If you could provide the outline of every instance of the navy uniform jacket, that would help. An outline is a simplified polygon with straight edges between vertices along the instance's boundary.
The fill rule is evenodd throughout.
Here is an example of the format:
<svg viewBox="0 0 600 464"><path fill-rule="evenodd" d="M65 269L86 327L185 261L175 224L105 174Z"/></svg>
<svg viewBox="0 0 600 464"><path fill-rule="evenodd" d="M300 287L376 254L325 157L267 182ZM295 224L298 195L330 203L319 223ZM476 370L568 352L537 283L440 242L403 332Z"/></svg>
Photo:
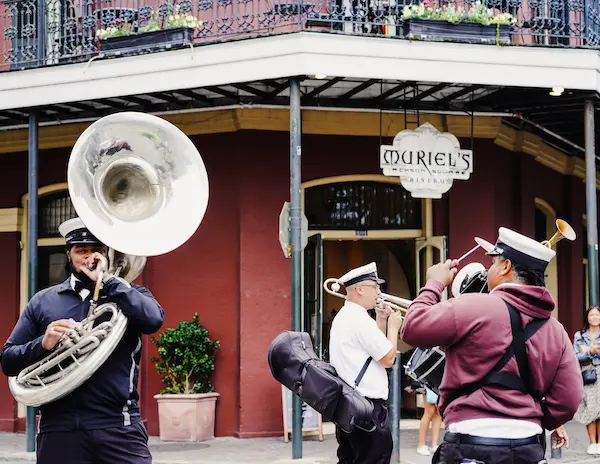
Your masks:
<svg viewBox="0 0 600 464"><path fill-rule="evenodd" d="M117 304L129 321L126 332L116 349L98 370L84 383L70 394L58 400L41 406L40 432L103 429L133 424L141 420L138 403L139 397L137 387L142 345L141 334L150 334L159 330L164 320L164 311L146 288L132 284L130 288L117 278L110 278L103 284L98 303L100 305L109 301ZM34 295L26 307L0 354L2 369L7 376L17 376L21 370L45 357L49 352L42 347L42 340L48 325L55 320L71 318L76 321L82 321L88 314L91 296L82 301L81 296L72 289L69 278L61 284L43 290Z"/></svg>

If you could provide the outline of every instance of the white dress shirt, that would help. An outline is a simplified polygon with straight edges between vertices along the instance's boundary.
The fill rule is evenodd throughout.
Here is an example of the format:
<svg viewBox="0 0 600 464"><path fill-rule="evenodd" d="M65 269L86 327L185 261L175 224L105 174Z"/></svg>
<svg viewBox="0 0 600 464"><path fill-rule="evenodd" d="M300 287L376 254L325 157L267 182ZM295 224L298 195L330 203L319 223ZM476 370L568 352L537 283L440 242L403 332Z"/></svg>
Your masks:
<svg viewBox="0 0 600 464"><path fill-rule="evenodd" d="M335 317L331 327L329 348L330 354L330 363L345 382L352 386L369 356L373 358L356 390L367 398L387 400L389 392L387 371L378 361L393 348L392 344L378 327L376 321L370 317L366 309L360 305L347 301Z"/></svg>

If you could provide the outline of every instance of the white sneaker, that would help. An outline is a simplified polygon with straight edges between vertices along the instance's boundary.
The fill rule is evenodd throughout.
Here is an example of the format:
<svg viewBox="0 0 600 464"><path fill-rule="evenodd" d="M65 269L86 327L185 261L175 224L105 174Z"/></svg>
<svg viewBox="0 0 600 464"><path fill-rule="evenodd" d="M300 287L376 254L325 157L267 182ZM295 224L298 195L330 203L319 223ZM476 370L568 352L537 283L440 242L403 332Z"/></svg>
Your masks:
<svg viewBox="0 0 600 464"><path fill-rule="evenodd" d="M590 444L587 449L587 454L593 455L597 453L597 445L595 444Z"/></svg>
<svg viewBox="0 0 600 464"><path fill-rule="evenodd" d="M425 445L421 446L422 447L417 448L417 453L424 456L430 456L431 454L429 447Z"/></svg>
<svg viewBox="0 0 600 464"><path fill-rule="evenodd" d="M600 454L600 444L596 444L596 447L595 454L598 455Z"/></svg>
<svg viewBox="0 0 600 464"><path fill-rule="evenodd" d="M435 446L430 448L432 456L434 453L435 455L436 450L437 450L439 445L437 445ZM598 447L597 451L600 452L600 447Z"/></svg>

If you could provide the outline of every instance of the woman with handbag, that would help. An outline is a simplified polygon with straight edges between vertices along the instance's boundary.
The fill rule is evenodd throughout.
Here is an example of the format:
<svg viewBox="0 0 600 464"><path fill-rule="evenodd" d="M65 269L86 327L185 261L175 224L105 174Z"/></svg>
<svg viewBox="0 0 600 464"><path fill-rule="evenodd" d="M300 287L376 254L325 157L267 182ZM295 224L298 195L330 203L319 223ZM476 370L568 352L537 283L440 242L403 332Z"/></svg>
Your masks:
<svg viewBox="0 0 600 464"><path fill-rule="evenodd" d="M598 436L600 432L600 383L597 379L600 368L600 308L595 306L586 310L583 329L574 335L574 348L581 367L584 386L584 397L574 418L579 422L586 425L590 443L587 450L587 454L600 455L600 441Z"/></svg>

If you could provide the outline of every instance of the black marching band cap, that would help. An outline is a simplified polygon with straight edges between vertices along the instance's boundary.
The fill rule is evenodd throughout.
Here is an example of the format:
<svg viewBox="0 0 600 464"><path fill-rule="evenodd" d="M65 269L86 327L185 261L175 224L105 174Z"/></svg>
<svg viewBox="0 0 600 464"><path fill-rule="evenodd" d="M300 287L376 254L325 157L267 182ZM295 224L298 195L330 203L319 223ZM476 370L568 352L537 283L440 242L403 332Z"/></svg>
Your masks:
<svg viewBox="0 0 600 464"><path fill-rule="evenodd" d="M494 256L502 256L512 262L530 270L544 272L547 266L557 253L541 243L507 228L501 227L498 231L498 239L495 245L488 244L482 246L485 250L487 255Z"/></svg>
<svg viewBox="0 0 600 464"><path fill-rule="evenodd" d="M378 283L376 284L382 284L386 281L378 278L377 273L377 269L376 264L377 263L373 262L368 264L354 269L348 272L337 280L346 287L350 286L362 281L372 280Z"/></svg>
<svg viewBox="0 0 600 464"><path fill-rule="evenodd" d="M75 245L104 245L101 241L92 234L80 218L74 218L66 221L61 224L58 229L60 233L65 239L67 247Z"/></svg>

